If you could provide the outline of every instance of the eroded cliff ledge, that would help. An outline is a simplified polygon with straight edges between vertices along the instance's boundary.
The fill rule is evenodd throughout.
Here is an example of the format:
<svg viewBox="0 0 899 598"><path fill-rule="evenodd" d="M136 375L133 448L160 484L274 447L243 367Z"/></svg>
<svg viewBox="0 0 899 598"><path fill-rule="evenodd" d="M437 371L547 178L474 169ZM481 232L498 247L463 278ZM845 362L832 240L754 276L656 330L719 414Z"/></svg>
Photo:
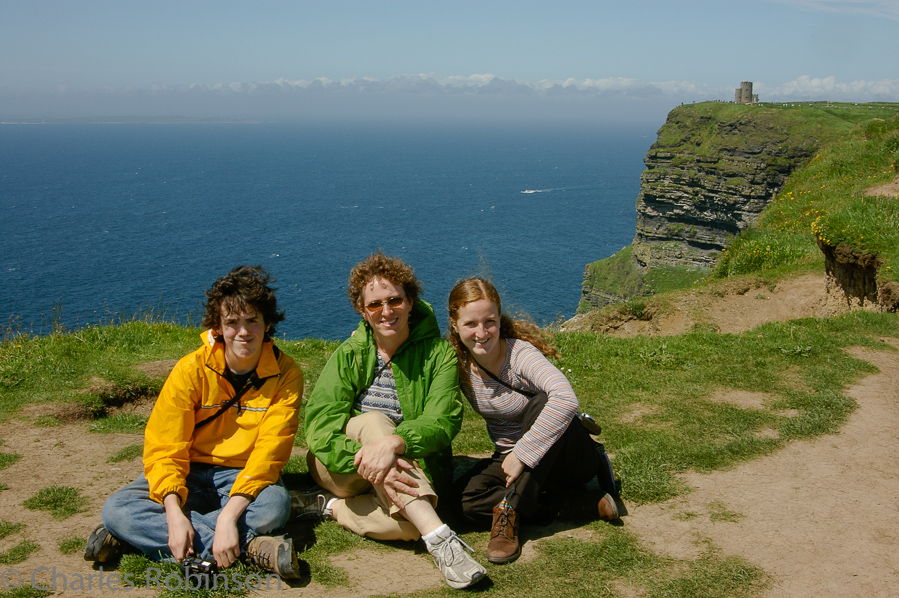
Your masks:
<svg viewBox="0 0 899 598"><path fill-rule="evenodd" d="M791 132L791 123L782 118L783 112L763 107L749 107L742 111L698 110L694 107L682 107L672 111L645 159L646 169L641 177L641 187L637 202L636 232L633 243L633 258L640 269L663 266L712 267L720 252L736 234L752 225L794 170L808 161L818 148L813 136L797 135Z"/></svg>
<svg viewBox="0 0 899 598"><path fill-rule="evenodd" d="M786 110L772 105L745 106L716 102L681 106L671 111L644 160L646 168L641 176L640 192L636 202L637 217L634 243L615 255L588 265L585 272L579 313L665 290L666 279L689 276L683 270L694 269L696 279L713 266L721 252L737 234L753 225L759 215L782 188L790 174L805 164L836 134L836 127L817 116L819 111Z"/></svg>

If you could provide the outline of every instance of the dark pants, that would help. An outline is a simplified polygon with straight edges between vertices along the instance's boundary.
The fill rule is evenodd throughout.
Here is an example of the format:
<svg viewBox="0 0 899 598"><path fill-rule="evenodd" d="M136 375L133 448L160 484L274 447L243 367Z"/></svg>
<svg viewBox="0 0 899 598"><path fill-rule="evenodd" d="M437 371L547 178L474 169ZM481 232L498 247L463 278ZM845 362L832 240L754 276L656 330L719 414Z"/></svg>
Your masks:
<svg viewBox="0 0 899 598"><path fill-rule="evenodd" d="M523 516L531 518L539 514L554 515L546 512L557 508L566 489L577 488L587 483L597 475L601 463L596 443L576 418L566 431L548 451L534 469L527 466L515 482L507 488L502 463L506 455L498 453L480 462L460 480L462 513L465 517L476 522L491 521L493 508L505 498L513 508ZM546 404L547 396L542 392L530 400L522 419L522 433L527 432L533 424Z"/></svg>

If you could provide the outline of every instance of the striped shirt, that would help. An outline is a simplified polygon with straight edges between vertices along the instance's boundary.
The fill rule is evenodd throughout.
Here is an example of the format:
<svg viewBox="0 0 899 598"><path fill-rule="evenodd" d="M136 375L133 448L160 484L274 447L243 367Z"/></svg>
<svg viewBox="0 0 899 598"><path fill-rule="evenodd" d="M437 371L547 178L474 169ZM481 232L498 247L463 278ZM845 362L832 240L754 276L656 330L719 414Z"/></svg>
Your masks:
<svg viewBox="0 0 899 598"><path fill-rule="evenodd" d="M403 416L397 392L395 379L391 368L378 352L376 374L372 384L358 395L355 401L354 408L363 413L374 411L382 412L390 418L397 425L403 421Z"/></svg>
<svg viewBox="0 0 899 598"><path fill-rule="evenodd" d="M520 461L531 468L535 467L549 449L564 433L574 417L579 405L573 390L566 377L532 344L518 339L504 339L507 346L506 360L498 377L513 387L547 394L547 403L529 431L522 435L521 428L521 419L529 397L510 389L486 375L482 377L470 371L468 376L461 376L461 388L475 411L485 418L488 432L498 452L507 453L513 450Z"/></svg>

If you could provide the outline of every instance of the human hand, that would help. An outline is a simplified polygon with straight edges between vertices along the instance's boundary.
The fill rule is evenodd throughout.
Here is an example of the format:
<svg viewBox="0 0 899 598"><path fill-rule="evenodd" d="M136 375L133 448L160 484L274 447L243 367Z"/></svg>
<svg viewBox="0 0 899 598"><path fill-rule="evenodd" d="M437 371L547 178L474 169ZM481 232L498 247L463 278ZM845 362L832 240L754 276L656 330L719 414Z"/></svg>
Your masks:
<svg viewBox="0 0 899 598"><path fill-rule="evenodd" d="M251 502L249 496L242 494L235 494L230 496L228 501L221 510L216 520L212 551L217 564L220 568L226 568L235 562L240 555L239 535L237 527L237 522Z"/></svg>
<svg viewBox="0 0 899 598"><path fill-rule="evenodd" d="M216 563L219 568L226 568L236 561L240 555L239 536L236 523L224 522L219 518L216 525L212 550Z"/></svg>
<svg viewBox="0 0 899 598"><path fill-rule="evenodd" d="M512 451L504 459L502 465L503 472L506 474L506 487L509 487L521 474L524 470L525 466Z"/></svg>
<svg viewBox="0 0 899 598"><path fill-rule="evenodd" d="M183 558L189 554L193 554L193 544L195 532L190 521L180 509L180 501L175 494L170 496L175 496L175 500L179 503L177 508L173 509L169 508L166 509L166 519L168 531L168 546L175 560L180 562Z"/></svg>
<svg viewBox="0 0 899 598"><path fill-rule="evenodd" d="M409 461L400 458L396 460L396 466L389 470L381 486L387 496L395 505L401 509L406 506L399 497L399 493L403 493L417 498L420 494L414 489L419 487L418 482L404 471L409 470L414 467Z"/></svg>
<svg viewBox="0 0 899 598"><path fill-rule="evenodd" d="M357 452L354 458L354 464L357 468L357 473L374 485L382 485L389 471L396 466L397 456L405 451L405 442L399 435L392 434L370 443L362 446Z"/></svg>

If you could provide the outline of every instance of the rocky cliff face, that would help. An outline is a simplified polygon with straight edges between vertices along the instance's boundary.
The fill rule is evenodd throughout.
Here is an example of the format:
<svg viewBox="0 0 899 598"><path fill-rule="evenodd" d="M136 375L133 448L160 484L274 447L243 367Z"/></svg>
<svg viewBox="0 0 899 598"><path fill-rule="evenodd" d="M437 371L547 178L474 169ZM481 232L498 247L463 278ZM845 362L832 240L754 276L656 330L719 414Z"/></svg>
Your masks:
<svg viewBox="0 0 899 598"><path fill-rule="evenodd" d="M739 111L720 109L711 104L707 110L688 105L672 111L645 159L646 169L641 178L641 188L637 203L637 221L633 247L633 259L640 269L668 266L711 267L717 255L736 234L750 226L783 185L790 173L813 156L816 145L809 136L791 134L789 123L779 118L777 111L762 107L748 107Z"/></svg>

